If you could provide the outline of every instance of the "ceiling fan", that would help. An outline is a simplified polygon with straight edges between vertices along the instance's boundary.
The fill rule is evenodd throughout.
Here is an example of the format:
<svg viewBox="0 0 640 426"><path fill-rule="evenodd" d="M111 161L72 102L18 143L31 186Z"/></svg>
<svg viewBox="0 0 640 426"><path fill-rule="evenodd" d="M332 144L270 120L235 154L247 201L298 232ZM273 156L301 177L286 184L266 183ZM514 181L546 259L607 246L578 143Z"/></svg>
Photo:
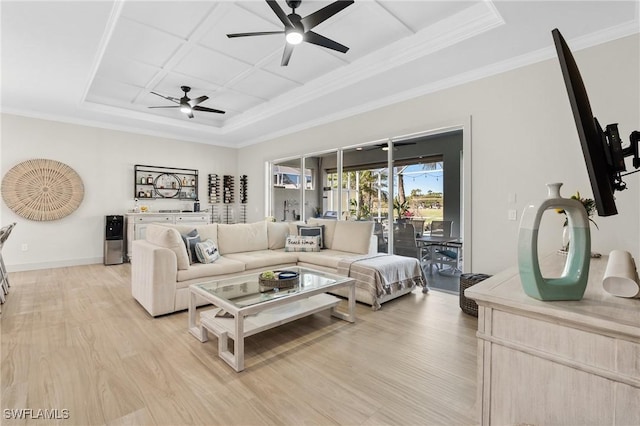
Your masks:
<svg viewBox="0 0 640 426"><path fill-rule="evenodd" d="M273 31L227 34L228 38L280 34L285 34L286 43L280 66L287 66L295 45L299 44L303 41L343 53L347 52L349 48L337 42L312 31L313 28L344 9L355 2L352 0L338 0L311 14L304 17L302 17L294 12L300 5L303 0L286 0L287 5L292 9L292 13L288 15L285 13L275 0L265 0L278 17L284 26L283 31Z"/></svg>
<svg viewBox="0 0 640 426"><path fill-rule="evenodd" d="M364 150L371 150L380 149L384 151L388 151L388 144L386 143L381 143L383 144L378 144L372 145L368 147L365 147ZM393 145L395 150L396 148L403 146L414 145L417 143L413 142L395 142Z"/></svg>
<svg viewBox="0 0 640 426"><path fill-rule="evenodd" d="M152 91L151 93L178 104L179 105L161 106L151 106L148 108L180 108L180 111L186 114L190 118L194 118L193 111L199 111L223 114L225 113L225 111L199 106L199 104L209 99L208 96L201 96L191 100L186 94L192 89L188 86L181 86L181 90L185 93L182 98L177 98L169 96L165 96Z"/></svg>

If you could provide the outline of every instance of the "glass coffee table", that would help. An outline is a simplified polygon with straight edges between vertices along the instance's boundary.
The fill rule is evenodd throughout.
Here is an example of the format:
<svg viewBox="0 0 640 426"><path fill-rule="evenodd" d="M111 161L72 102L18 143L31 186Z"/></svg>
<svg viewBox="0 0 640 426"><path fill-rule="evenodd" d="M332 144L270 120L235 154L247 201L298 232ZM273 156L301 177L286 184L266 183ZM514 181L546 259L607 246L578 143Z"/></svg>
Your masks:
<svg viewBox="0 0 640 426"><path fill-rule="evenodd" d="M291 288L276 289L260 292L265 288L260 286L258 273L190 285L189 318L189 332L202 342L207 342L209 331L218 337L218 355L238 372L244 370L244 338L320 311L331 309L331 315L349 322L355 322L355 279L302 267L290 267L286 270L299 273L299 283ZM340 287L348 287L347 312L338 311L337 306L342 299L325 293ZM203 299L216 307L202 312L197 324L197 306ZM233 351L229 348L229 339L234 340Z"/></svg>

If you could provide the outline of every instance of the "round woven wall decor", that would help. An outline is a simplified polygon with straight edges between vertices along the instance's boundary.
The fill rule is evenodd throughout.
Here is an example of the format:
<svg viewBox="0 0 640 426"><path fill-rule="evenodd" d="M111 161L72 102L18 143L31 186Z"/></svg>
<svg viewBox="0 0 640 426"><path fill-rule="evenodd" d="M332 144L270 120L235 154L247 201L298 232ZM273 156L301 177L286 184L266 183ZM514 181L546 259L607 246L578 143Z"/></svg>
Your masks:
<svg viewBox="0 0 640 426"><path fill-rule="evenodd" d="M3 178L1 189L3 199L9 208L17 214L25 218L36 221L48 221L60 219L70 214L77 209L84 197L84 188L81 178L72 168L65 164L54 160L44 159L33 159L18 164L8 171Z"/></svg>

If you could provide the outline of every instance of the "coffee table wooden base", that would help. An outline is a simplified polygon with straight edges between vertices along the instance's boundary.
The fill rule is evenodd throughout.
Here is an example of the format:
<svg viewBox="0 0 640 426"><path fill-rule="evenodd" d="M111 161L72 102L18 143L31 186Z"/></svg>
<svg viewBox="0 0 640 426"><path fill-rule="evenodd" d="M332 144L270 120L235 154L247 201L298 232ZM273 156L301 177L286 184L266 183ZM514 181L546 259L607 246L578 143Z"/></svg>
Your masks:
<svg viewBox="0 0 640 426"><path fill-rule="evenodd" d="M332 315L350 322L355 320L353 313L347 314L337 311L336 307L340 303L341 299L328 294L320 294L262 311L256 314L246 317L239 313L236 317L217 317L216 314L222 309L216 308L201 312L199 325L190 328L190 332L202 342L207 341L209 331L218 337L218 355L236 371L240 373L244 368L244 338L312 314L330 309ZM234 349L232 352L229 345L229 338L234 341Z"/></svg>

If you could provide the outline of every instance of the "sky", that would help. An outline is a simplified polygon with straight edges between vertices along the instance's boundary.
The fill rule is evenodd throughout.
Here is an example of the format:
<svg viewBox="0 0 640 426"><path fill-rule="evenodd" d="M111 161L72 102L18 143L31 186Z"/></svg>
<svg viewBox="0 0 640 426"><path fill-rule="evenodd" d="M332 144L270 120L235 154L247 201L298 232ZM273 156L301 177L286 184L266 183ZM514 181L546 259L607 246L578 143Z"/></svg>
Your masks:
<svg viewBox="0 0 640 426"><path fill-rule="evenodd" d="M408 197L413 189L420 189L425 194L430 190L434 192L443 192L443 171L440 167L436 170L430 171L423 170L422 165L411 165L406 168L404 172L405 176L404 180L405 194Z"/></svg>

